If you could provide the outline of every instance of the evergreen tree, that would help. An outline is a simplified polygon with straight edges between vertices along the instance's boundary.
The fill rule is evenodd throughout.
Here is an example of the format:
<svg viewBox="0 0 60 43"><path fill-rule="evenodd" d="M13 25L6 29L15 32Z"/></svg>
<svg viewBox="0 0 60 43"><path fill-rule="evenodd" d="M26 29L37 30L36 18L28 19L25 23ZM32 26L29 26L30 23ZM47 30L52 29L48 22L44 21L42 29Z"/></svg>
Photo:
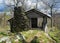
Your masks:
<svg viewBox="0 0 60 43"><path fill-rule="evenodd" d="M25 13L23 8L21 7L15 7L14 10L14 16L12 20L10 21L11 25L11 32L18 32L26 30L26 29L28 26L28 19L26 14Z"/></svg>

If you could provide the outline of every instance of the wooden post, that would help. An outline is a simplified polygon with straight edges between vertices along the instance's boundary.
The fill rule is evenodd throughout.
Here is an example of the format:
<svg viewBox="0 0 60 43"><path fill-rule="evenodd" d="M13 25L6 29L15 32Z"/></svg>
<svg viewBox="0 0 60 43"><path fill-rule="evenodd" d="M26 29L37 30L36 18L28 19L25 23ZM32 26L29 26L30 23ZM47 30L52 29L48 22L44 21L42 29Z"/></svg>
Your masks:
<svg viewBox="0 0 60 43"><path fill-rule="evenodd" d="M47 17L45 15L43 18L42 26L43 30L47 33L48 29L47 28Z"/></svg>

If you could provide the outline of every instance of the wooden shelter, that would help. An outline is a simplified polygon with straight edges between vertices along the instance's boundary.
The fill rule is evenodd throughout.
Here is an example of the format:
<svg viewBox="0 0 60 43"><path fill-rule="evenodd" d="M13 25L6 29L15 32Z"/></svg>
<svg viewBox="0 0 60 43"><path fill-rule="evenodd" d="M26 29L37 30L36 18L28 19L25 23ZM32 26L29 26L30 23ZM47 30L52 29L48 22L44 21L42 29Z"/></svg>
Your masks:
<svg viewBox="0 0 60 43"><path fill-rule="evenodd" d="M26 13L26 15L28 18L29 19L29 23L28 24L30 28L40 28L41 26L42 30L44 30L46 32L46 29L47 29L47 18L50 18L50 16L48 16L48 14L45 14L41 12L36 10L36 9L32 9L25 12ZM11 26L12 27L14 23L13 22L11 22L13 19L12 17L10 20L8 20L10 22ZM40 21L42 21L40 22ZM12 23L13 23L13 24ZM13 28L12 29L13 29Z"/></svg>
<svg viewBox="0 0 60 43"><path fill-rule="evenodd" d="M48 15L41 12L34 9L32 9L26 12L26 13L29 19L29 24L30 28L40 28L41 26L42 30L46 31L47 23L47 18L50 18L50 16L48 16Z"/></svg>

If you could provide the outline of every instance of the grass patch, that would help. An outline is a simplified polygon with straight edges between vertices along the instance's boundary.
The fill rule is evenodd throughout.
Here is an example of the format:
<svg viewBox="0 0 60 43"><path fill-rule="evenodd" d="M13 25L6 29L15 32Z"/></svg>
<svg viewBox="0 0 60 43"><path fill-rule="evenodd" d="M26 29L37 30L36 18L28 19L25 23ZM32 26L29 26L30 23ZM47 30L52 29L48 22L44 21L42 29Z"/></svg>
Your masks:
<svg viewBox="0 0 60 43"><path fill-rule="evenodd" d="M53 43L53 41L48 38L43 31L39 30L31 30L27 31L23 31L22 34L25 36L26 40L27 41L28 41L32 38L31 43ZM37 37L35 40L36 35ZM29 40L28 40L28 39L29 39Z"/></svg>
<svg viewBox="0 0 60 43"><path fill-rule="evenodd" d="M25 31L19 32L25 37L25 41L31 43L53 43L53 41L48 38L42 30L27 30L29 31ZM12 42L13 43L22 43L22 41L20 40L17 42L13 41L15 40L15 33L11 33L9 34L0 32L0 35L7 36L9 36L11 38Z"/></svg>
<svg viewBox="0 0 60 43"><path fill-rule="evenodd" d="M50 36L58 43L60 43L60 29L56 28L52 28L49 33Z"/></svg>

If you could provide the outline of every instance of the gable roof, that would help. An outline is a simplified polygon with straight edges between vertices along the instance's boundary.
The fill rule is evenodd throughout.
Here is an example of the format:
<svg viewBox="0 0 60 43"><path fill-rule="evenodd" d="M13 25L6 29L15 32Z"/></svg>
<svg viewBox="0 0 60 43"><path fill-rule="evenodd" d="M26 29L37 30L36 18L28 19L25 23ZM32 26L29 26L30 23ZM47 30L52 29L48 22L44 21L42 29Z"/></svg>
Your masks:
<svg viewBox="0 0 60 43"><path fill-rule="evenodd" d="M27 14L33 12L42 16L48 16L46 17L51 18L51 15L42 13L42 12L36 10L36 9L32 9L25 12Z"/></svg>

